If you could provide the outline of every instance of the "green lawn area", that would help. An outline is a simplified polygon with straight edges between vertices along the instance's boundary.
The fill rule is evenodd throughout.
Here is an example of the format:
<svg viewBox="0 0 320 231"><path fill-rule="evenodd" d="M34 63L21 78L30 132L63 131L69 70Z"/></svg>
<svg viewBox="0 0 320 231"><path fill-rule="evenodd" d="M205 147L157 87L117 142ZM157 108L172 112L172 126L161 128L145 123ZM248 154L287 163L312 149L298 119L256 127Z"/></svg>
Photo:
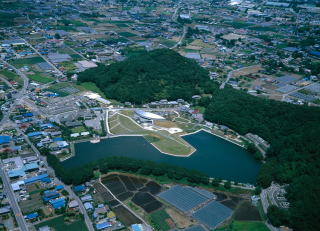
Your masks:
<svg viewBox="0 0 320 231"><path fill-rule="evenodd" d="M83 220L79 220L74 222L70 224L65 223L64 221L64 217L62 216L55 218L48 221L43 222L36 225L35 226L37 230L41 227L45 226L49 226L50 228L54 228L55 231L67 231L65 230L72 231L87 231L87 229Z"/></svg>
<svg viewBox="0 0 320 231"><path fill-rule="evenodd" d="M155 136L159 138L160 139L156 141L152 143L152 144L158 148L163 152L172 154L177 155L187 155L192 151L192 147L189 145L180 137L172 135L170 137L173 139L168 138L169 135L165 136L157 136L160 133L156 132L153 132L157 135ZM185 145L181 144L184 143L185 143Z"/></svg>
<svg viewBox="0 0 320 231"><path fill-rule="evenodd" d="M166 219L170 218L170 217L166 212L165 210L158 210L158 211L151 213L150 218L151 223L156 230L160 230L165 231L170 229L169 225L166 223Z"/></svg>
<svg viewBox="0 0 320 231"><path fill-rule="evenodd" d="M71 129L72 134L73 133L78 133L85 132L88 130L86 128L82 126L77 126L79 127L75 127Z"/></svg>
<svg viewBox="0 0 320 231"><path fill-rule="evenodd" d="M137 36L137 35L130 32L121 32L118 34L124 37L133 37Z"/></svg>
<svg viewBox="0 0 320 231"><path fill-rule="evenodd" d="M29 58L17 59L12 61L11 64L15 65L13 66L21 67L25 65L31 65L43 62L45 62L45 60L40 57L31 57L33 58Z"/></svg>
<svg viewBox="0 0 320 231"><path fill-rule="evenodd" d="M54 79L49 77L44 76L40 74L31 74L33 75L28 75L28 78L32 80L37 82L46 84L47 83L54 81Z"/></svg>
<svg viewBox="0 0 320 231"><path fill-rule="evenodd" d="M233 221L231 224L217 229L215 230L220 231L270 231L267 226L263 223L261 222L243 221Z"/></svg>

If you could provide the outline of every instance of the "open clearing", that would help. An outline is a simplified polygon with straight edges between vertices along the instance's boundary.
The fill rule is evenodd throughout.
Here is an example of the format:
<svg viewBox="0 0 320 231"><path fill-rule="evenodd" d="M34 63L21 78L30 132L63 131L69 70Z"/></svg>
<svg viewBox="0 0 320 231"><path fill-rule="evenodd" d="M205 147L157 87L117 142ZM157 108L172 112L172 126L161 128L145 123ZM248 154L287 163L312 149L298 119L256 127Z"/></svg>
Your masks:
<svg viewBox="0 0 320 231"><path fill-rule="evenodd" d="M219 231L269 231L269 230L265 224L261 222L245 221L235 221L228 225L224 226L215 230Z"/></svg>
<svg viewBox="0 0 320 231"><path fill-rule="evenodd" d="M156 130L152 129L148 130L143 128L131 119L124 115L119 113L110 113L108 122L109 128L111 133L115 135L143 135L146 139L146 140L157 148L162 152L175 155L188 155L195 149L190 145L177 134L171 134L165 130ZM167 127L171 125L167 122L165 122Z"/></svg>
<svg viewBox="0 0 320 231"><path fill-rule="evenodd" d="M233 77L237 77L245 75L253 74L258 72L259 70L263 70L262 69L261 65L252 65L254 66L245 67L247 68L242 68L241 70L233 72Z"/></svg>
<svg viewBox="0 0 320 231"><path fill-rule="evenodd" d="M64 230L73 231L87 231L86 225L85 224L83 220L79 220L69 224L64 222L64 216L59 216L59 217L43 222L40 223L36 225L35 226L37 230L41 227L46 226L48 226L56 231L66 231Z"/></svg>

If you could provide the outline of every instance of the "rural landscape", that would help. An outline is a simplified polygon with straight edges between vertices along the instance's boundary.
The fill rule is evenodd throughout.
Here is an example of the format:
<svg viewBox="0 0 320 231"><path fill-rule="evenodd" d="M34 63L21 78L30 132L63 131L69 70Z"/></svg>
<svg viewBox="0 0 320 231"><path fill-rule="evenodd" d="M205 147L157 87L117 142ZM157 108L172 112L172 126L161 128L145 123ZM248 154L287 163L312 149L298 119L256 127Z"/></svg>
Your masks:
<svg viewBox="0 0 320 231"><path fill-rule="evenodd" d="M43 231L121 231L317 231L319 226L320 138L320 0L100 0L0 0L0 230Z"/></svg>

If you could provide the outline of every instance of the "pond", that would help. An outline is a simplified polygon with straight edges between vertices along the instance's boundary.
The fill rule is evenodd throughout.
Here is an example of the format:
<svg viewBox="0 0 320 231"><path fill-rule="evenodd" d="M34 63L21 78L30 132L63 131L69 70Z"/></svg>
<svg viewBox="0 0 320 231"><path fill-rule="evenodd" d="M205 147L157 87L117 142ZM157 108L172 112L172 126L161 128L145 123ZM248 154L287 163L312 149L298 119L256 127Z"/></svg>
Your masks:
<svg viewBox="0 0 320 231"><path fill-rule="evenodd" d="M124 156L138 159L149 160L157 162L162 162L196 170L208 174L209 176L244 183L249 183L254 184L256 181L256 177L260 168L260 164L247 153L246 150L230 142L206 132L200 130L200 132L182 137L198 150L189 157L177 157L163 154L151 145L142 137L125 136L106 139L102 140L98 143L94 144L89 142L84 142L75 144L75 156L63 162L63 166L70 168L82 166L92 161L112 156Z"/></svg>

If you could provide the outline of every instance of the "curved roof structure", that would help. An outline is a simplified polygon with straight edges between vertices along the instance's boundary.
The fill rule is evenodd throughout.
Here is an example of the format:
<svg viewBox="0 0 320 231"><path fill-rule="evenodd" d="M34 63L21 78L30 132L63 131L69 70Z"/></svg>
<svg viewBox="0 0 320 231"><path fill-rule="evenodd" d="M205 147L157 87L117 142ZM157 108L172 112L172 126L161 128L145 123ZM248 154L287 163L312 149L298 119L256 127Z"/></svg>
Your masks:
<svg viewBox="0 0 320 231"><path fill-rule="evenodd" d="M146 119L153 120L164 120L165 118L159 115L149 112L148 112L141 110L137 110L139 109L135 110L135 113L141 117Z"/></svg>

